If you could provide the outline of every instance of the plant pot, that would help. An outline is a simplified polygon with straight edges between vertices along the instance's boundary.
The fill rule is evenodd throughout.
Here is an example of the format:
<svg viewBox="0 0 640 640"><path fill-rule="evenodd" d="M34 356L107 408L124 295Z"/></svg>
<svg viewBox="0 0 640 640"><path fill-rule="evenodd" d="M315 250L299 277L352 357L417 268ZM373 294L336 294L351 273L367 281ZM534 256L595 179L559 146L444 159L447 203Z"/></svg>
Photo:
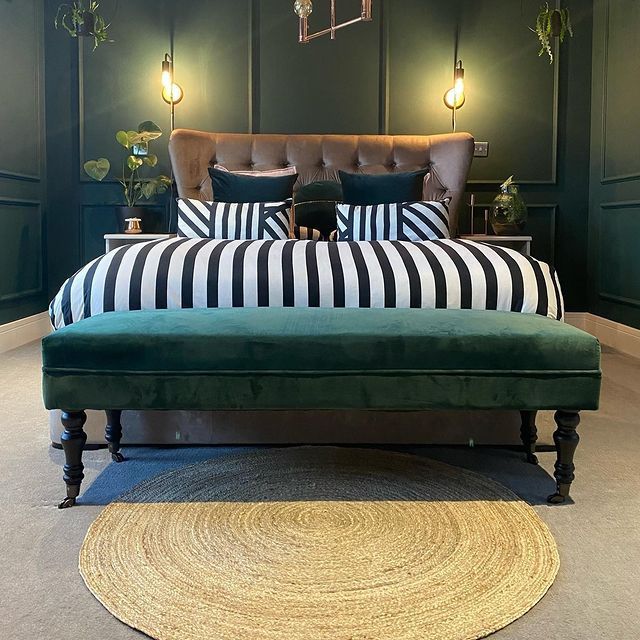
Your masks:
<svg viewBox="0 0 640 640"><path fill-rule="evenodd" d="M77 30L77 36L93 36L95 29L95 18L94 14L88 11L84 11L82 15L83 23L78 25Z"/></svg>
<svg viewBox="0 0 640 640"><path fill-rule="evenodd" d="M116 214L120 232L124 232L127 227L126 218L138 218L141 220L140 224L142 233L163 233L167 231L166 219L164 210L139 206L132 207L122 206L116 206Z"/></svg>
<svg viewBox="0 0 640 640"><path fill-rule="evenodd" d="M551 36L555 37L559 37L561 32L562 20L561 15L559 10L553 10L550 16Z"/></svg>
<svg viewBox="0 0 640 640"><path fill-rule="evenodd" d="M489 219L493 230L496 235L519 235L523 230L526 224L528 214L526 205L519 192L518 185L511 184L500 192L494 200L490 212Z"/></svg>

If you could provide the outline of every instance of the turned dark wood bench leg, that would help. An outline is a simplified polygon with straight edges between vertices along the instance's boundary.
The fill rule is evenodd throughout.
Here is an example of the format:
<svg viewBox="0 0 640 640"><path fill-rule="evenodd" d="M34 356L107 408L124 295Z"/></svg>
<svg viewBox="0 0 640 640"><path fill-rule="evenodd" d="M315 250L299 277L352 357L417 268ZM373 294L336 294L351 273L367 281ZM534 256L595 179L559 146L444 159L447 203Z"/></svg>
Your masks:
<svg viewBox="0 0 640 640"><path fill-rule="evenodd" d="M532 464L538 464L538 460L535 454L536 442L537 442L536 411L520 411L521 419L521 438L524 448L526 459L526 461Z"/></svg>
<svg viewBox="0 0 640 640"><path fill-rule="evenodd" d="M106 410L107 423L105 429L105 438L108 444L109 451L111 454L113 460L118 463L123 462L125 459L120 450L120 443L122 435L121 415L123 411L119 410Z"/></svg>
<svg viewBox="0 0 640 640"><path fill-rule="evenodd" d="M82 455L87 436L83 429L87 418L85 411L61 411L61 421L64 427L64 431L61 437L61 442L65 457L64 474L63 478L66 485L67 496L57 507L61 509L73 506L80 491L80 487L84 476L83 472Z"/></svg>
<svg viewBox="0 0 640 640"><path fill-rule="evenodd" d="M557 452L557 458L554 475L557 483L557 492L548 497L548 502L555 504L563 503L568 498L571 484L575 478L574 473L575 468L573 461L575 451L579 442L579 436L576 431L580 421L579 412L559 410L554 415L557 428L553 436Z"/></svg>

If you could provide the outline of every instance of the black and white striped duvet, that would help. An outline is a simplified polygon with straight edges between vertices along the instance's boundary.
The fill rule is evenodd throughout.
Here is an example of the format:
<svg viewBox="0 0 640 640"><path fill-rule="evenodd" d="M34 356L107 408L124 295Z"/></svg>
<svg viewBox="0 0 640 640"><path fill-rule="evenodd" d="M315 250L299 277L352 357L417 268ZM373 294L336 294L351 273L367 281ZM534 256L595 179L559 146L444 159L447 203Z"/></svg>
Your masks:
<svg viewBox="0 0 640 640"><path fill-rule="evenodd" d="M50 305L52 323L55 329L104 312L142 309L274 306L472 308L534 313L562 320L563 304L556 272L546 264L511 250L463 240L436 240L424 242L383 241L371 242L319 242L292 240L221 240L176 238L121 247L93 260L65 282Z"/></svg>

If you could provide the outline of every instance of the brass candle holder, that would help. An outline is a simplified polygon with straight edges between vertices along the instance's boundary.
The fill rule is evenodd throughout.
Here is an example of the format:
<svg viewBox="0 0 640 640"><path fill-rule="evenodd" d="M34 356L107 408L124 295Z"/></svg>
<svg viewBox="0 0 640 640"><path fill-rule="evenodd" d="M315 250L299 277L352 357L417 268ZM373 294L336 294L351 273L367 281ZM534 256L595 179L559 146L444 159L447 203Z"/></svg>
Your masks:
<svg viewBox="0 0 640 640"><path fill-rule="evenodd" d="M124 220L127 224L127 228L125 229L125 233L130 234L138 234L142 233L141 223L141 219L133 217L134 218L128 218Z"/></svg>

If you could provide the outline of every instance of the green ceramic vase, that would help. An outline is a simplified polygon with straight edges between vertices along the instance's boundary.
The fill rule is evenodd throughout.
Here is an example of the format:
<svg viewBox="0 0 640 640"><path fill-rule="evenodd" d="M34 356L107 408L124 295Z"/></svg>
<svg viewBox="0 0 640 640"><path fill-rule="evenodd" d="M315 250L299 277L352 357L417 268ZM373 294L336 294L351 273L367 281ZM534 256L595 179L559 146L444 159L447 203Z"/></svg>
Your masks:
<svg viewBox="0 0 640 640"><path fill-rule="evenodd" d="M497 235L519 235L523 230L526 224L527 218L527 208L525 202L520 194L518 185L511 182L512 177L501 186L501 191L493 201L490 213L490 222L494 232Z"/></svg>

